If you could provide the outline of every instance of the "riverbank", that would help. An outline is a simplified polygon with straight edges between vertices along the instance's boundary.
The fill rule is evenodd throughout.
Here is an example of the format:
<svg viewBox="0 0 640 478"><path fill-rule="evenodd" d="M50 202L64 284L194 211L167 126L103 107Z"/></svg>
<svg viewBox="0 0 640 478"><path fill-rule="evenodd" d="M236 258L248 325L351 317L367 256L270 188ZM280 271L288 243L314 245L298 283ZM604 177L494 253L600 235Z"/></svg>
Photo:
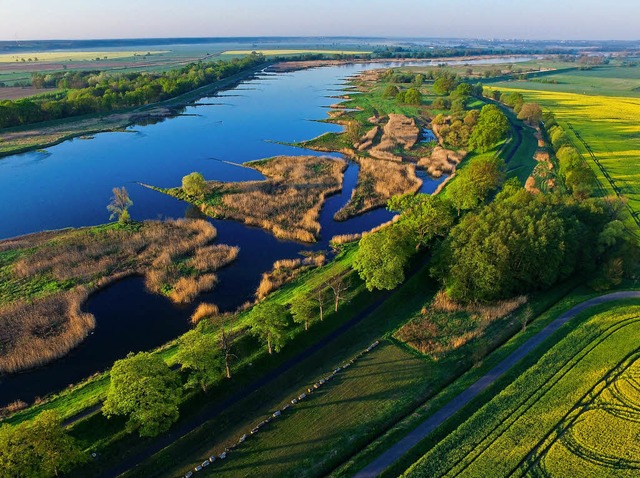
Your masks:
<svg viewBox="0 0 640 478"><path fill-rule="evenodd" d="M166 296L176 303L186 303L192 301L200 292L214 288L218 280L214 272L237 258L238 248L212 243L217 235L216 229L205 220L113 224L26 236L0 242L0 336L1 340L0 373L9 374L43 365L65 355L87 338L96 326L95 316L84 311L83 306L90 295L121 279L134 275L143 275L148 291Z"/></svg>
<svg viewBox="0 0 640 478"><path fill-rule="evenodd" d="M81 117L75 117L20 127L10 128L0 131L0 158L8 156L51 147L71 139L107 132L125 132L127 128L136 124L150 124L181 115L181 110L200 98L218 91L232 88L268 67L272 63L266 62L262 64L171 99L137 108L115 112L108 114L94 114Z"/></svg>

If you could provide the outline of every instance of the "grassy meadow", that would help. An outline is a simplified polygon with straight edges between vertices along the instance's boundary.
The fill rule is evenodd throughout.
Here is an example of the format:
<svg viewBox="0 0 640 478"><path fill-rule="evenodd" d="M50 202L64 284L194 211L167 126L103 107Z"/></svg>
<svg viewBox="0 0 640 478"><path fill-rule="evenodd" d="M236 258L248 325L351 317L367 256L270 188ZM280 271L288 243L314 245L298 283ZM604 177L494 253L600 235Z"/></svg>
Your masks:
<svg viewBox="0 0 640 478"><path fill-rule="evenodd" d="M632 444L636 426L638 390L633 377L637 368L637 342L640 335L640 308L637 301L625 301L616 306L603 306L596 312L588 312L567 327L574 329L553 346L531 367L522 369L515 380L474 413L404 474L408 477L461 476L595 476L636 476L639 468L638 451Z"/></svg>
<svg viewBox="0 0 640 478"><path fill-rule="evenodd" d="M154 56L169 53L168 51L161 51L155 50L153 51L66 51L18 53L0 54L0 63L33 62L49 62L72 61L92 61L97 59L104 60L110 60L137 57Z"/></svg>

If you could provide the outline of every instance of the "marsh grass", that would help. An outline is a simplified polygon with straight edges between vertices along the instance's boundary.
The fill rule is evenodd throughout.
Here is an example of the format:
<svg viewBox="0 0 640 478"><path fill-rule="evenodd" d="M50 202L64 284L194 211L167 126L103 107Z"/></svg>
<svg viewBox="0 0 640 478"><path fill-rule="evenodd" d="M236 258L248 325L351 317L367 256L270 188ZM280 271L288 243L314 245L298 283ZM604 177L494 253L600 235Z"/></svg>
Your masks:
<svg viewBox="0 0 640 478"><path fill-rule="evenodd" d="M267 180L235 183L209 182L210 192L201 200L187 196L180 188L158 190L198 205L204 213L212 217L236 220L271 231L278 238L308 242L315 242L320 233L319 214L326 197L340 191L346 164L343 160L326 157L302 156L297 157L281 156L253 162L245 164L259 171L266 176Z"/></svg>
<svg viewBox="0 0 640 478"><path fill-rule="evenodd" d="M190 301L202 291L212 289L217 281L214 271L234 260L238 253L238 248L224 245L210 245L218 233L209 222L202 220L177 220L164 222L154 221L124 225L111 225L27 236L0 242L0 274L2 281L0 294L0 372L10 373L41 365L64 355L83 341L95 326L95 318L80 309L91 293L127 276L138 274L145 276L146 287L153 292L165 294L175 302L182 303Z"/></svg>
<svg viewBox="0 0 640 478"><path fill-rule="evenodd" d="M387 161L377 160L370 158L359 158L360 172L357 184L348 203L334 215L334 220L343 221L349 218L384 205L392 196L410 193L415 193L420 189L422 182L415 174L415 165Z"/></svg>
<svg viewBox="0 0 640 478"><path fill-rule="evenodd" d="M258 300L261 300L274 291L278 289L283 285L292 281L298 277L304 272L313 268L320 267L325 263L326 259L325 255L321 254L304 258L279 260L274 263L272 270L263 274L255 295Z"/></svg>
<svg viewBox="0 0 640 478"><path fill-rule="evenodd" d="M430 305L423 308L420 315L402 326L395 334L396 339L404 342L421 353L428 355L436 360L451 351L459 348L473 340L482 337L489 326L495 321L508 316L513 313L521 306L527 302L526 296L519 296L509 300L502 301L492 304L478 304L460 305L450 300L444 292L440 291L434 297Z"/></svg>

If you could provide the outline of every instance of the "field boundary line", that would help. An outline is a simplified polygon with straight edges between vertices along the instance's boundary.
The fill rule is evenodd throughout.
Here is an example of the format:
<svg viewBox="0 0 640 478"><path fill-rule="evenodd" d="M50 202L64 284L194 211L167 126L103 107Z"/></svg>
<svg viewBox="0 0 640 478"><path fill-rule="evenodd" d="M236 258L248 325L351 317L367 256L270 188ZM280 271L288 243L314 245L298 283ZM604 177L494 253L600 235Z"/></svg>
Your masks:
<svg viewBox="0 0 640 478"><path fill-rule="evenodd" d="M516 409L506 417L479 441L478 445L467 456L474 454L469 460L462 460L447 470L447 474L453 473L453 476L458 476L476 461L488 449L510 429L512 425L528 411L530 407L552 390L555 385L574 369L587 355L613 335L622 329L638 322L638 317L633 317L612 325L601 332L597 337L585 339L584 343L579 350L566 360L558 370L545 382L544 386L535 390L517 405Z"/></svg>
<svg viewBox="0 0 640 478"><path fill-rule="evenodd" d="M594 306L613 301L632 298L640 298L640 291L621 291L607 294L587 300L573 307L559 316L534 336L528 340L492 369L415 428L383 453L371 463L355 474L355 478L370 478L377 477L450 418L532 352L562 326L580 313Z"/></svg>

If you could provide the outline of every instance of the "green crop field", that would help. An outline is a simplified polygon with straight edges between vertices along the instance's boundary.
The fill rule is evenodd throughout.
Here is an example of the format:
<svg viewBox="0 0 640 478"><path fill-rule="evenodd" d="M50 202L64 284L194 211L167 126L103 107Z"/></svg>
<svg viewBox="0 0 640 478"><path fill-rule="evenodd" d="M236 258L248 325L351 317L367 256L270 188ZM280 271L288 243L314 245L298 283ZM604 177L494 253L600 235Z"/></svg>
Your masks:
<svg viewBox="0 0 640 478"><path fill-rule="evenodd" d="M640 127L637 122L640 115L640 98L618 96L588 95L550 91L536 91L524 89L512 89L498 88L502 91L517 91L523 94L526 101L537 102L545 109L552 111L563 128L591 167L608 195L616 193L627 202L631 213L637 217L640 213Z"/></svg>
<svg viewBox="0 0 640 478"><path fill-rule="evenodd" d="M570 71L560 71L556 73L546 73L542 76L523 81L510 81L491 83L497 88L516 88L529 90L548 91L593 95L611 96L640 97L640 67L601 66L590 70L582 70L574 69Z"/></svg>
<svg viewBox="0 0 640 478"><path fill-rule="evenodd" d="M640 354L638 347L640 336L640 308L637 301L628 301L615 306L609 306L589 317L543 355L537 363L525 371L514 381L433 448L406 472L407 477L461 476L466 477L537 476L582 477L631 477L640 474L640 449L637 445L637 436L640 431L640 385L637 380Z"/></svg>

